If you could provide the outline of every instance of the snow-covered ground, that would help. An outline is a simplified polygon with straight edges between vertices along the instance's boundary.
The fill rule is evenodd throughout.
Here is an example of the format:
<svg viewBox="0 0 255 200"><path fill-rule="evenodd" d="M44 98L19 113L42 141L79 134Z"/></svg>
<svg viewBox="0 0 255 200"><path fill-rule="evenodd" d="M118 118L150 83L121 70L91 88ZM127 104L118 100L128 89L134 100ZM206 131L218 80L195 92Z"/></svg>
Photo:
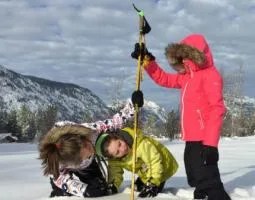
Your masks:
<svg viewBox="0 0 255 200"><path fill-rule="evenodd" d="M40 165L40 161L38 159L37 146L34 144L0 144L0 200L49 200L48 196L50 192L50 187L48 178L42 176ZM220 144L220 160L219 165L222 179L226 189L231 196L233 200L255 200L255 136L250 137L236 138L222 138ZM156 199L191 200L193 189L188 186L186 180L183 162L183 155L184 143L180 141L176 141L170 142L166 140L162 140L162 143L164 143L176 157L180 165L178 173L167 182L164 193L160 193ZM94 199L103 199L107 200L111 199L122 200L129 199L129 195L126 190L121 194L108 197L96 198ZM125 173L125 182L123 183L122 190L126 187L130 185L130 173ZM62 197L58 198L52 198L58 200L78 200L83 199L76 197Z"/></svg>

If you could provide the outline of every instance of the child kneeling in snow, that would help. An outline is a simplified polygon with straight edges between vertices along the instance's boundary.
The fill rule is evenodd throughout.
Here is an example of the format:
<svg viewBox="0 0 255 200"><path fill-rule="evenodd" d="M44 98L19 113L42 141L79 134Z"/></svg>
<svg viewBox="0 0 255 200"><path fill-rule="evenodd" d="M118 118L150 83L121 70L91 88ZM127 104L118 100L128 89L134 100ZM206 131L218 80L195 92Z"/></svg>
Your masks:
<svg viewBox="0 0 255 200"><path fill-rule="evenodd" d="M109 189L106 180L100 168L100 162L94 154L94 149L91 138L94 133L89 128L76 124L71 125L57 126L52 128L43 139L40 144L40 159L42 159L42 163L44 170L44 175L52 175L51 182L53 190L50 196L52 197L57 196L69 196L73 195L83 197L95 197L107 195L114 192Z"/></svg>
<svg viewBox="0 0 255 200"><path fill-rule="evenodd" d="M44 175L48 175L52 176L51 183L53 190L50 196L52 197L57 196L69 196L73 195L83 197L98 197L116 193L117 189L107 184L103 168L99 158L95 154L94 148L96 139L101 132L112 131L115 129L119 129L130 118L132 118L134 110L131 103L127 103L123 109L118 113L114 115L112 119L107 119L103 121L98 121L94 123L88 123L78 124L66 121L56 123L54 127L42 138L39 147L40 156L39 157L42 161L43 171L44 169Z"/></svg>
<svg viewBox="0 0 255 200"><path fill-rule="evenodd" d="M135 180L136 189L139 193L139 197L155 197L158 193L162 191L166 180L173 176L178 169L178 165L175 159L168 149L159 142L151 137L143 135L142 131L138 129L137 138L137 156L136 167L135 171L138 175L136 182ZM132 171L132 167L133 153L132 149L134 137L134 130L130 128L125 128L109 134L107 133L101 134L98 138L96 142L96 150L97 154L108 158L108 175L109 183L112 183L112 188L119 188L123 180L123 176L124 170Z"/></svg>

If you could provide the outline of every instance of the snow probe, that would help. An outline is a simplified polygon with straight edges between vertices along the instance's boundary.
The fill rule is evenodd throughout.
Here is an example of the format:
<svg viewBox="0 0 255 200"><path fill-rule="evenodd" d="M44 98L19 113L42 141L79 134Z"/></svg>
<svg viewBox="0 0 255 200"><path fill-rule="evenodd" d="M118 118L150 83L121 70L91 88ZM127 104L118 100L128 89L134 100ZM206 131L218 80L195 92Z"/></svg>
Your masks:
<svg viewBox="0 0 255 200"><path fill-rule="evenodd" d="M137 62L136 82L136 91L139 91L140 89L140 85L142 78L142 70L141 68L145 52L144 52L146 48L145 45L145 34L149 33L151 29L151 28L146 19L145 20L144 12L141 10L137 9L137 7L133 4L134 9L137 11L139 18L139 44L140 50ZM134 124L134 134L133 151L132 170L132 180L131 189L130 200L134 200L134 187L135 177L136 159L137 139L138 120L139 108L138 104L135 104L134 107L135 107Z"/></svg>

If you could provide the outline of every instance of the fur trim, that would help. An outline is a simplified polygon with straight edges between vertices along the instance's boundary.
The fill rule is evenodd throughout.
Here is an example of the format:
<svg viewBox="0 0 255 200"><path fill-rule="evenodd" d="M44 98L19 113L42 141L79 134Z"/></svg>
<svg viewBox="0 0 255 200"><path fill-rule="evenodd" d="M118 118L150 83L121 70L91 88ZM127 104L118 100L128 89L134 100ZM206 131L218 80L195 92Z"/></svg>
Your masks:
<svg viewBox="0 0 255 200"><path fill-rule="evenodd" d="M75 124L76 125L71 125L57 126L53 127L47 134L44 140L44 142L49 143L56 143L61 136L68 134L75 134L83 136L87 136L89 137L94 131L89 128L87 128L81 125Z"/></svg>
<svg viewBox="0 0 255 200"><path fill-rule="evenodd" d="M182 61L185 59L189 59L191 60L198 65L202 66L205 62L205 57L204 53L195 48L185 44L172 43L174 44L169 44L165 49L165 55L167 58L171 58L173 61L173 63L180 64L182 64Z"/></svg>

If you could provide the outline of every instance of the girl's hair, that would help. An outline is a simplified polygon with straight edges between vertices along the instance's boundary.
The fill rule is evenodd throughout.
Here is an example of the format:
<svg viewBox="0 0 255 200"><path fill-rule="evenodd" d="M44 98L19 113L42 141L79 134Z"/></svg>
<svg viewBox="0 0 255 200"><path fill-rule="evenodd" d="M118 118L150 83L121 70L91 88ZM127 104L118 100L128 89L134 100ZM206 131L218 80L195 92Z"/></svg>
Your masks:
<svg viewBox="0 0 255 200"><path fill-rule="evenodd" d="M72 164L73 165L79 165L81 161L81 158L80 153L85 144L85 140L89 140L84 136L76 134L67 133L67 134L61 136L57 141L53 143L47 141L47 137L44 138L41 142L39 148L40 154L38 158L42 160L42 164L43 170L44 175L48 175L52 174L53 175L55 179L59 176L59 165L60 163L64 165Z"/></svg>
<svg viewBox="0 0 255 200"><path fill-rule="evenodd" d="M121 140L125 142L129 147L130 148L132 148L133 143L133 139L131 135L129 134L128 130L122 129L118 130L115 130L115 132L110 132L101 134L97 139L95 146L96 146L96 151L98 155L109 158L115 158L108 152L109 145L112 141L119 140Z"/></svg>

